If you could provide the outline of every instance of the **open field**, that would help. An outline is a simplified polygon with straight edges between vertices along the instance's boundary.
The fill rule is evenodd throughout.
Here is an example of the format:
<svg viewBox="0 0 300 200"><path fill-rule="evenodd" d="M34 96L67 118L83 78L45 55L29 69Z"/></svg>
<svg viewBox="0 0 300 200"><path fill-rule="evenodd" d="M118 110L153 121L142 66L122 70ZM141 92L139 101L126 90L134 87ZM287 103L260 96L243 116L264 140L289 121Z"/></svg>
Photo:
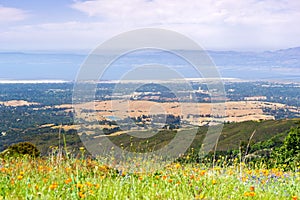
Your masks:
<svg viewBox="0 0 300 200"><path fill-rule="evenodd" d="M259 101L228 101L222 104L216 103L200 103L178 102L158 102L142 100L127 101L127 100L109 100L104 101L98 101L75 105L67 104L32 108L35 110L46 109L62 109L68 112L72 112L74 107L78 111L77 117L82 118L88 121L109 119L109 117L113 116L119 119L123 119L129 117L138 117L142 115L147 115L151 116L161 114L171 114L177 116L181 116L181 119L195 125L204 125L208 122L213 120L218 117L227 122L236 122L276 119L269 113L264 112L264 109L276 110L281 109L288 109L292 112L299 113L299 108L278 103ZM13 107L39 105L39 103L25 101L23 100L12 100L10 101L6 101L0 102L1 105ZM92 109L93 113L89 112L85 112Z"/></svg>
<svg viewBox="0 0 300 200"><path fill-rule="evenodd" d="M121 119L128 117L138 117L143 115L172 114L176 116L181 116L182 120L185 120L195 125L201 125L213 120L215 116L221 117L224 121L233 122L237 122L253 120L263 120L274 119L274 117L264 112L263 109L268 108L273 110L287 108L287 106L283 104L258 101L229 101L223 104L211 103L186 103L170 102L162 103L150 101L137 101L115 100L109 101L98 101L73 106L81 112L77 116L86 120L102 120L107 117L114 116ZM60 108L70 109L72 105L61 105ZM82 111L91 110L96 111L93 114ZM289 108L294 109L297 113L297 108Z"/></svg>
<svg viewBox="0 0 300 200"><path fill-rule="evenodd" d="M297 107L287 106L283 104L259 101L229 101L223 104L202 103L174 102L160 102L137 100L132 101L120 100L112 100L110 101L98 101L75 105L65 104L54 106L52 107L56 109L61 109L67 112L73 111L74 107L76 111L76 118L82 119L88 122L108 120L109 121L113 121L113 119L123 119L130 117L136 118L145 115L150 117L161 114L170 114L181 117L181 121L184 121L191 125L200 126L206 125L209 123L213 124L213 120L219 120L227 122L241 122L267 120L274 120L276 117L264 112L264 109L278 110L281 109L289 109L298 112ZM93 125L83 126L87 130L91 130L86 133L93 133L93 130L100 129L112 129L118 127L118 125L98 124L93 123ZM45 124L40 127L49 127L53 129L57 129L61 128L66 131L73 130L78 130L82 125L75 124L71 125L64 125L60 126L52 124ZM116 136L127 132L124 130L120 130L110 136ZM50 109L50 105L44 108L46 109Z"/></svg>
<svg viewBox="0 0 300 200"><path fill-rule="evenodd" d="M38 105L39 105L39 103L24 101L26 100L9 100L11 101L7 101L1 102L0 100L0 104L1 104L5 106L10 106L14 107L23 106Z"/></svg>

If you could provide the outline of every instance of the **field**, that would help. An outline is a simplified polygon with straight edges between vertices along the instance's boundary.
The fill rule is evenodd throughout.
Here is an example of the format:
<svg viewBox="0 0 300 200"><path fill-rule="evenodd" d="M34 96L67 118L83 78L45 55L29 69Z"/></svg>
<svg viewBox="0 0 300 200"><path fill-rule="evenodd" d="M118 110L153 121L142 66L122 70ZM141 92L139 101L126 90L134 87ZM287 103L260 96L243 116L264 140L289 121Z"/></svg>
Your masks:
<svg viewBox="0 0 300 200"><path fill-rule="evenodd" d="M172 114L176 116L182 116L184 121L186 120L193 124L201 125L202 123L206 123L212 120L212 118L207 116L213 113L211 109L220 109L219 114L223 117L225 121L235 122L264 119L265 120L270 119L274 119L274 117L263 112L263 108L273 108L271 109L282 108L286 106L284 104L274 103L255 101L237 101L227 102L223 105L215 103L216 104L208 103L186 103L170 102L162 103L150 101L137 101L115 100L110 101L104 101L92 103L88 103L81 105L75 105L75 109L77 107L81 109L92 109L94 108L97 113L97 119L104 119L101 117L109 116L113 115L120 118L125 118L128 116L133 117L137 117L143 114L147 115L168 114ZM202 115L207 117L188 117L188 115ZM89 115L84 113L80 113L83 115L79 117L85 118ZM71 105L63 105L60 107L71 108Z"/></svg>
<svg viewBox="0 0 300 200"><path fill-rule="evenodd" d="M12 101L8 101L2 102L0 100L0 105L3 104L5 106L10 106L14 107L23 106L38 105L39 105L38 103L30 102L22 100L10 100Z"/></svg>
<svg viewBox="0 0 300 200"><path fill-rule="evenodd" d="M122 100L113 100L109 101L98 101L75 105L65 104L55 106L55 108L63 109L67 112L71 112L74 105L78 118L88 121L92 121L96 120L101 121L107 119L112 116L119 119L124 119L128 117L138 117L142 115L146 115L150 116L162 114L171 114L175 116L181 116L181 119L195 125L204 125L216 119L216 115L226 122L236 122L266 120L270 120L275 119L274 116L264 112L264 109L270 109L274 110L279 109L285 109L289 106L289 109L296 110L297 108L283 104L258 101L229 101L224 104L212 103L193 103L185 102L181 103L177 102L159 102L139 100L132 101ZM64 126L65 131L73 128L72 127ZM85 112L88 110L92 110L95 112ZM104 128L106 127L100 126L98 128Z"/></svg>
<svg viewBox="0 0 300 200"><path fill-rule="evenodd" d="M27 157L16 159L2 159L0 170L0 199L271 199L288 199L295 200L299 198L300 194L300 171L284 171L279 168L265 169L264 166L249 167L235 159L232 165L227 164L221 160L216 161L215 166L211 167L204 161L200 163L188 164L172 163L154 171L135 172L119 171L102 164L97 161L86 158L69 159L53 156L46 159L31 159Z"/></svg>

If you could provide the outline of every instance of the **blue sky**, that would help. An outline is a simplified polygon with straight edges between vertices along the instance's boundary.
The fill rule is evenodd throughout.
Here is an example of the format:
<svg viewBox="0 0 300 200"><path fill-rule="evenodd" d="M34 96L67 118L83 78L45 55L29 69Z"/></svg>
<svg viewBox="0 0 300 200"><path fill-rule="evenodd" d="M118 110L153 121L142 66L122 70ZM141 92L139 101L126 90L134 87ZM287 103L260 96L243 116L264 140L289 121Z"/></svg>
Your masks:
<svg viewBox="0 0 300 200"><path fill-rule="evenodd" d="M206 49L219 50L270 50L300 46L300 0L245 0L241 1L231 0L204 0L200 1L188 0L129 0L91 0L87 1L75 0L0 0L0 51L55 50L69 50L73 51L82 50L90 50L115 35L134 29L148 27L166 28L184 34L197 42Z"/></svg>

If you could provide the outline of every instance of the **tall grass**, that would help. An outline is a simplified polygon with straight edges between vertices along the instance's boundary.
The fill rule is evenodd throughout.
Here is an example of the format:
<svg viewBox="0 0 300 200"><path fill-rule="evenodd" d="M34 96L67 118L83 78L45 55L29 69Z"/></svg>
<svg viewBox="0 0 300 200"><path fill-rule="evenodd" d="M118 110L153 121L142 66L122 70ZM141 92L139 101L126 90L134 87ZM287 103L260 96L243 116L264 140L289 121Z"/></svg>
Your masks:
<svg viewBox="0 0 300 200"><path fill-rule="evenodd" d="M215 165L212 168L210 161L203 160L201 163L192 163L181 164L177 162L167 165L162 168L155 171L131 172L111 168L98 161L102 159L57 157L54 153L51 157L33 159L28 157L10 158L5 158L1 159L0 175L0 199L292 199L294 200L300 197L300 171L284 171L279 168L266 169L263 165L249 166L235 158L230 166L225 160L220 159L215 161Z"/></svg>

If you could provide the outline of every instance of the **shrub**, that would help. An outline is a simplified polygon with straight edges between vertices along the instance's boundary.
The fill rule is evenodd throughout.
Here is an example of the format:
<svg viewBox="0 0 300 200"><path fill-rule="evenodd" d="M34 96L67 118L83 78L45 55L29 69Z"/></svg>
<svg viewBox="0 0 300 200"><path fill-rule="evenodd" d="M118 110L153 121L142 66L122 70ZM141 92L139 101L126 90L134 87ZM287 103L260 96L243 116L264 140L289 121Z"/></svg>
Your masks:
<svg viewBox="0 0 300 200"><path fill-rule="evenodd" d="M300 161L300 128L299 126L295 128L293 128L291 129L288 135L285 139L283 144L280 148L275 151L275 155L278 163L287 165L287 166L291 167Z"/></svg>
<svg viewBox="0 0 300 200"><path fill-rule="evenodd" d="M1 156L9 156L9 157L13 156L17 156L28 155L32 157L36 157L40 156L40 152L37 148L36 146L31 143L27 142L19 142L21 143L14 144L10 146L5 150L1 153Z"/></svg>

